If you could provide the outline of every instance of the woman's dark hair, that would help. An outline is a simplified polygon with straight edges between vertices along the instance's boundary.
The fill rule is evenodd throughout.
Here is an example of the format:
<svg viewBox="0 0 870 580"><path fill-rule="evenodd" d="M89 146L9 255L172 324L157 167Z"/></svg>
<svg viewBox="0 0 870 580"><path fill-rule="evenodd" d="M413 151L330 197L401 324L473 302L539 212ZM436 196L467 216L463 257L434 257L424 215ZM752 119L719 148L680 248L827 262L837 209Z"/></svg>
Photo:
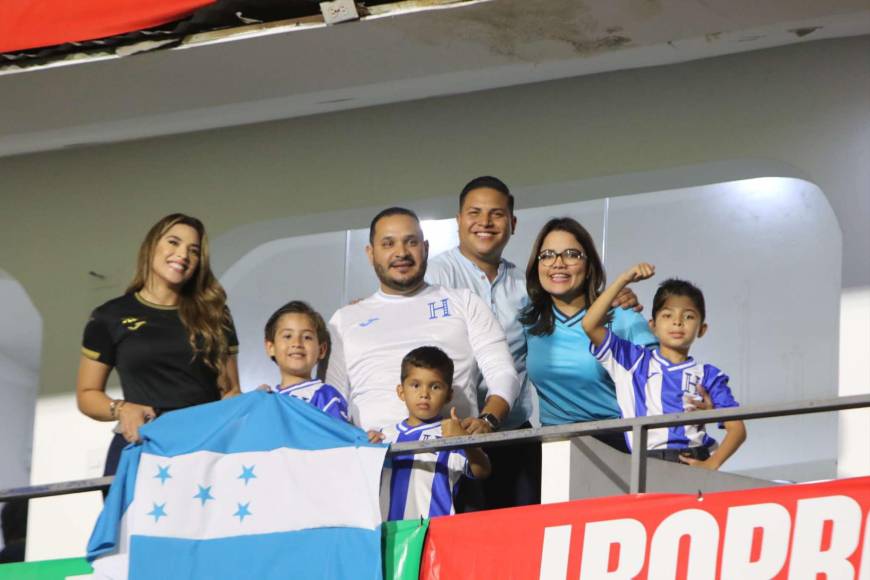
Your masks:
<svg viewBox="0 0 870 580"><path fill-rule="evenodd" d="M526 272L526 281L529 304L521 313L520 322L529 328L529 333L536 336L552 334L554 327L554 317L552 309L552 296L542 288L538 272L538 256L546 236L554 231L562 231L570 234L577 240L586 256L586 275L580 289L587 308L603 291L606 284L606 277L602 263L595 247L594 241L588 231L574 219L569 217L562 217L549 220L538 234L530 255Z"/></svg>

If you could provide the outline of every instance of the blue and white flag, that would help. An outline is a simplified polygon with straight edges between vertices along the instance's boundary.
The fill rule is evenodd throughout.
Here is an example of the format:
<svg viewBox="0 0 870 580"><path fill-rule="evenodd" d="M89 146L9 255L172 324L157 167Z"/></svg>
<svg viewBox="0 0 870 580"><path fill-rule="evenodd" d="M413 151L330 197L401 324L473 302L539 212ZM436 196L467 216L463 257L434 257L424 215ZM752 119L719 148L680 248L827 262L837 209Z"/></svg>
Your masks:
<svg viewBox="0 0 870 580"><path fill-rule="evenodd" d="M169 413L141 428L142 444L127 446L122 455L119 469L88 545L88 559L92 561L96 577L141 579L150 578L330 578L381 579L379 482L386 446L369 444L364 431L336 420L296 398L253 392L227 400Z"/></svg>

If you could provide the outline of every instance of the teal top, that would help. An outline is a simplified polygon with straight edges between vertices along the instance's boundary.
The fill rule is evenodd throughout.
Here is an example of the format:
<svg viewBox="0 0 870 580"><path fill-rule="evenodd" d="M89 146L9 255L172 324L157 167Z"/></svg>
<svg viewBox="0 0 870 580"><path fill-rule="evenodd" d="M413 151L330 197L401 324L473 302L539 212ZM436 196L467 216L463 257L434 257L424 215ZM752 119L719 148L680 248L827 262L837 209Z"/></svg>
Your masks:
<svg viewBox="0 0 870 580"><path fill-rule="evenodd" d="M578 422L616 418L621 417L615 394L615 388L611 378L590 352L589 348L590 342L580 323L586 312L585 308L570 318L554 307L554 330L551 335L531 335L526 327L527 347L527 367L529 379L534 383L540 402L540 417L542 425L555 425ZM612 319L610 329L618 336L639 345L656 346L658 341L649 329L646 321L639 313L619 308L611 311Z"/></svg>

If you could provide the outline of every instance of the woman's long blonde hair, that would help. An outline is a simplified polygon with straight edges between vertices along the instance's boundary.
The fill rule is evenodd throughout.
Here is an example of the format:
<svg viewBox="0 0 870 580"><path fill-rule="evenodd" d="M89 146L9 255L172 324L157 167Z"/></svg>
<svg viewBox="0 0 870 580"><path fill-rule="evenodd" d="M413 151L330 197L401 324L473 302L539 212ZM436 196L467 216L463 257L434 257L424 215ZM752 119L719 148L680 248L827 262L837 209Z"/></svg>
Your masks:
<svg viewBox="0 0 870 580"><path fill-rule="evenodd" d="M151 227L139 249L136 272L127 289L127 293L141 291L151 276L151 266L155 249L159 241L168 230L179 223L192 227L199 235L200 254L197 269L181 289L179 300L179 316L188 334L188 339L196 356L201 356L206 365L217 373L219 378L223 375L229 354L227 332L231 327L230 315L226 303L226 293L210 269L208 238L204 226L199 219L176 212L165 217ZM220 388L229 388L228 384Z"/></svg>

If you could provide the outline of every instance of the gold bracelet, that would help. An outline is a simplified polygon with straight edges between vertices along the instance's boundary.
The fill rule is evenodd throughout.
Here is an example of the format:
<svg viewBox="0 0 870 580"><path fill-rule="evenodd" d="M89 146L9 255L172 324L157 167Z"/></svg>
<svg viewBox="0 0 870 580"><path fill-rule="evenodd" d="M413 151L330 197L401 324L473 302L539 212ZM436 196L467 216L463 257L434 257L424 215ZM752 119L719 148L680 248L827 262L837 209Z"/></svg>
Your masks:
<svg viewBox="0 0 870 580"><path fill-rule="evenodd" d="M125 400L111 400L109 408L110 414L112 420L118 420L118 413L120 409L126 402Z"/></svg>

